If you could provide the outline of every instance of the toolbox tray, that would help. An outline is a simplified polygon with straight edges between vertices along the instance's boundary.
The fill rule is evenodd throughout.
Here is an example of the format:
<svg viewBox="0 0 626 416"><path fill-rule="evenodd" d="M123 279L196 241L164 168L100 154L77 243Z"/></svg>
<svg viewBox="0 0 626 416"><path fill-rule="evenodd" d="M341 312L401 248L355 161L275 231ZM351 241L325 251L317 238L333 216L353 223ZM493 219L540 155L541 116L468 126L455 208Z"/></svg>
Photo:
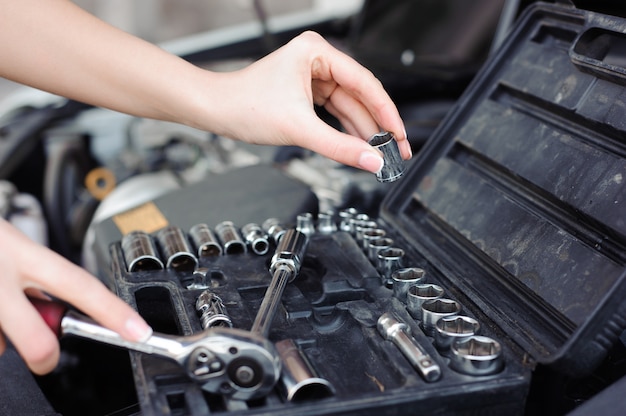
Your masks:
<svg viewBox="0 0 626 416"><path fill-rule="evenodd" d="M401 234L427 262L497 324L534 359L575 377L586 375L598 366L626 327L626 106L626 33L626 20L567 6L540 3L529 8L496 55L490 59L415 160L408 173L384 202L380 217Z"/></svg>
<svg viewBox="0 0 626 416"><path fill-rule="evenodd" d="M144 415L194 414L372 414L524 414L534 368L540 363L577 378L590 373L600 364L626 327L626 217L624 207L626 168L624 72L619 57L626 20L564 6L539 3L524 13L506 43L487 63L400 180L388 194L376 221L405 252L404 266L424 268L427 282L442 285L448 297L460 302L464 313L481 322L480 334L501 343L504 368L486 375L467 375L450 367L450 352L440 351L400 300L394 296L351 233L312 234L300 274L286 289L268 338L273 342L292 338L316 373L334 385L334 395L290 402L277 391L264 398L242 403L201 391L176 364L144 354L130 352L140 409ZM157 332L188 335L202 330L194 305L201 289L188 288L192 274L168 270L129 272L119 240L110 246L111 276L119 295L138 310ZM267 256L247 253L200 260L200 266L209 269L210 289L221 298L235 327L249 330L271 278L268 270L273 246ZM402 352L376 331L377 318L391 311L411 328L415 341L441 366L442 378L428 383L411 367ZM177 216L174 202L189 193L182 189L154 201L172 224ZM195 205L211 210L211 202L196 197ZM187 231L192 224L180 219L177 225Z"/></svg>

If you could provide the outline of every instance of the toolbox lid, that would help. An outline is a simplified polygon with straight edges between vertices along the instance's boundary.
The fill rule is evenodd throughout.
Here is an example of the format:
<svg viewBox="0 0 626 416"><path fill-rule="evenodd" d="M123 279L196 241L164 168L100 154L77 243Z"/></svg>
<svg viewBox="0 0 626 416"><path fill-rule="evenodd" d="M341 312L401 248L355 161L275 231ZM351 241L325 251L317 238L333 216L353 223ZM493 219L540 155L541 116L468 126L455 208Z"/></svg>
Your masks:
<svg viewBox="0 0 626 416"><path fill-rule="evenodd" d="M626 87L626 19L581 10L572 6L539 3L525 12L504 44L489 60L413 162L404 177L386 197L380 215L406 238L424 258L538 362L552 365L570 375L585 375L599 365L626 327Z"/></svg>

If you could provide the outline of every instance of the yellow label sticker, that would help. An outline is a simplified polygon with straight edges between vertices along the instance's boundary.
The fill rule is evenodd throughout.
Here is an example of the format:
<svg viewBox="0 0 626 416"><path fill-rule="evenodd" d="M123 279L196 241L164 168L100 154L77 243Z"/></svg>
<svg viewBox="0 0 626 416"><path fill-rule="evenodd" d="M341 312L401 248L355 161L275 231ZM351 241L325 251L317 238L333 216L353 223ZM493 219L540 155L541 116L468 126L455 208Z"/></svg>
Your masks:
<svg viewBox="0 0 626 416"><path fill-rule="evenodd" d="M125 235L136 230L143 231L147 233L152 233L168 225L168 221L153 202L149 202L114 216L113 220L122 234Z"/></svg>

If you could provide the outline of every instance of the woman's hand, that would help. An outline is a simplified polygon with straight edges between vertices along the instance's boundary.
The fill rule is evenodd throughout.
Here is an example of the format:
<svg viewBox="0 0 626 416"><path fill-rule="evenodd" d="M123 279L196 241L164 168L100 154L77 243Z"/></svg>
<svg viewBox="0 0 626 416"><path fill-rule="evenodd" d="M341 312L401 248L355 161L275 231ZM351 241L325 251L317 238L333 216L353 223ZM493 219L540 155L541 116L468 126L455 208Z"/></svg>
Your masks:
<svg viewBox="0 0 626 416"><path fill-rule="evenodd" d="M59 345L55 335L48 327L30 302L27 296L44 297L46 293L68 302L93 318L101 324L117 332L127 340L138 341L146 340L153 331L133 309L110 291L97 279L52 251L34 242L4 220L0 218L0 262L2 269L0 276L0 354L6 347L5 335L11 342L33 372L39 374L47 373L55 367L59 358Z"/></svg>
<svg viewBox="0 0 626 416"><path fill-rule="evenodd" d="M394 132L404 159L410 159L411 151L403 123L393 102L373 74L354 60L333 47L315 32L305 32L278 50L240 71L223 74L211 74L210 86L199 90L198 106L189 114L194 117L186 123L245 141L261 144L286 145L299 145L342 163L375 172L382 168L382 159L379 153L364 141L373 134L384 130ZM339 132L318 118L314 110L314 104L323 106L340 121L347 133Z"/></svg>

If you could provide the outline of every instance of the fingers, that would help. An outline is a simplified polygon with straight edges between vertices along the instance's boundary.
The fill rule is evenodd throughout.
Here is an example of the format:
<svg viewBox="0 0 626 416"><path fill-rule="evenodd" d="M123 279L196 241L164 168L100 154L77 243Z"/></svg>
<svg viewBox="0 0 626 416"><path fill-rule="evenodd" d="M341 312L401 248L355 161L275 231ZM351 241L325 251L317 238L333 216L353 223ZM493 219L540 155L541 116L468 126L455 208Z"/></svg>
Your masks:
<svg viewBox="0 0 626 416"><path fill-rule="evenodd" d="M407 139L405 128L396 107L378 79L369 71L353 59L330 45L320 36L311 32L306 32L296 39L313 45L313 58L311 64L311 74L313 81L313 99L315 103L323 105L332 113L339 118L346 130L353 134L357 133L361 138L367 138L382 129L394 133L403 158L410 159L412 155L410 144Z"/></svg>
<svg viewBox="0 0 626 416"><path fill-rule="evenodd" d="M49 265L44 269L39 271L36 275L30 276L31 280L47 293L64 300L76 307L104 326L118 333L124 338L131 341L145 341L152 333L151 329L138 313L114 294L97 279L79 267L68 262L60 256L48 250L42 248L39 257L43 264Z"/></svg>
<svg viewBox="0 0 626 416"><path fill-rule="evenodd" d="M45 374L53 370L58 362L60 353L58 341L55 334L49 329L39 314L30 303L24 294L19 292L16 288L10 300L3 296L0 307L0 317L3 332L12 342L17 351L32 371L37 374Z"/></svg>
<svg viewBox="0 0 626 416"><path fill-rule="evenodd" d="M112 293L96 278L52 251L33 242L5 221L0 219L0 262L3 266L3 272L0 276L0 324L4 333L9 339L34 372L41 374L51 371L58 361L59 353L58 340L29 301L26 295L46 298L47 293L64 300L75 306L103 325L117 332L126 339L132 341L141 341L147 339L152 331L142 318L127 304ZM33 267L32 259L37 259L37 263L46 267Z"/></svg>

